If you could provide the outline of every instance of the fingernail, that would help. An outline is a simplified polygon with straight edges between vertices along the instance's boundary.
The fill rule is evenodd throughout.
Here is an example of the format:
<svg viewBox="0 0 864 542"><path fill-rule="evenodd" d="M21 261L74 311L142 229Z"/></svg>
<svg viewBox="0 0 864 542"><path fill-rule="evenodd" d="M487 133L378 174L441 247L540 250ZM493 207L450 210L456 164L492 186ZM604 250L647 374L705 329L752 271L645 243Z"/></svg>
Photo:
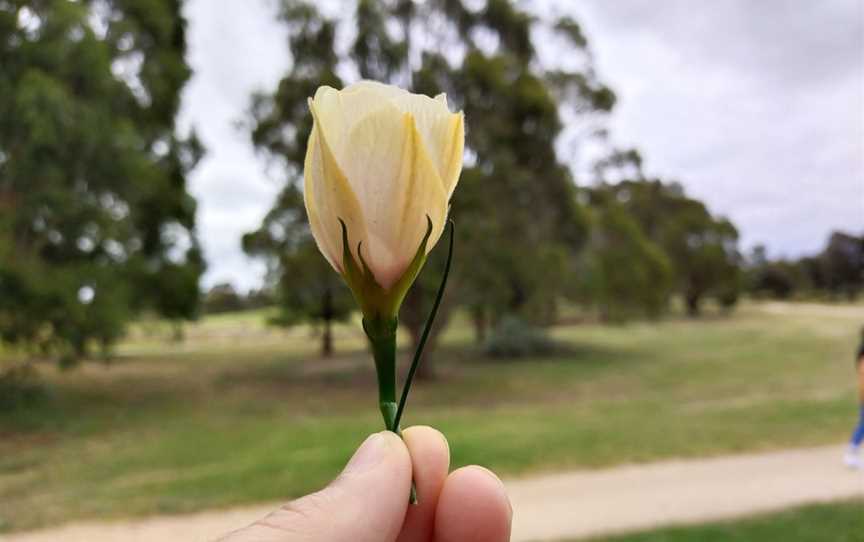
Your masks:
<svg viewBox="0 0 864 542"><path fill-rule="evenodd" d="M343 472L345 474L363 472L377 465L384 458L387 445L387 437L380 433L374 433L365 440L354 454Z"/></svg>

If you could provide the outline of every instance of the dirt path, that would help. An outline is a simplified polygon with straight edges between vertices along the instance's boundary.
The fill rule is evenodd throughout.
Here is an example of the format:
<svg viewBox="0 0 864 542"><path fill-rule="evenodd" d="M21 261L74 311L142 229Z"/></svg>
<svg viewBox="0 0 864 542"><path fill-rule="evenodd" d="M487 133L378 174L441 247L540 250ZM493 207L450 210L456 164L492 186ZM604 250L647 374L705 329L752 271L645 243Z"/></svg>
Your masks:
<svg viewBox="0 0 864 542"><path fill-rule="evenodd" d="M825 447L684 461L671 461L590 471L580 471L506 481L515 511L513 541L557 540L611 532L643 529L675 523L694 523L780 509L801 504L864 496L864 471L853 472L843 468L840 462L842 446ZM263 516L277 504L257 506L183 516L165 517L114 523L83 523L31 533L0 536L1 542L137 542L206 541Z"/></svg>
<svg viewBox="0 0 864 542"><path fill-rule="evenodd" d="M514 540L551 540L621 531L640 530L663 525L701 522L781 509L802 504L858 497L864 498L864 471L850 471L841 465L842 446L831 446L771 453L740 455L698 460L672 461L589 472L576 472L515 482L512 486L512 499L517 515L514 522Z"/></svg>

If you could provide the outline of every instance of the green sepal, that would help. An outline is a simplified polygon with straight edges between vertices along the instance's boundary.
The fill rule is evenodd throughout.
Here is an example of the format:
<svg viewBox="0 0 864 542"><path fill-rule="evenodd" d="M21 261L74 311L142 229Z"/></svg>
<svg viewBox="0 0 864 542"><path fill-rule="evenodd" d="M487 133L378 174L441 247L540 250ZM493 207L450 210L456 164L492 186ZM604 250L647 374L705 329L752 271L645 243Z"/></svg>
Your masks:
<svg viewBox="0 0 864 542"><path fill-rule="evenodd" d="M427 230L410 264L402 276L390 289L386 290L379 285L362 255L362 242L358 243L358 249L359 265L350 249L347 227L341 217L339 221L342 229L343 253L343 276L360 308L364 317L370 324L376 321L383 322L388 322L397 318L399 309L409 289L415 280L427 259L426 248L433 229L432 220L427 216ZM375 329L368 329L367 333L371 330L374 334Z"/></svg>

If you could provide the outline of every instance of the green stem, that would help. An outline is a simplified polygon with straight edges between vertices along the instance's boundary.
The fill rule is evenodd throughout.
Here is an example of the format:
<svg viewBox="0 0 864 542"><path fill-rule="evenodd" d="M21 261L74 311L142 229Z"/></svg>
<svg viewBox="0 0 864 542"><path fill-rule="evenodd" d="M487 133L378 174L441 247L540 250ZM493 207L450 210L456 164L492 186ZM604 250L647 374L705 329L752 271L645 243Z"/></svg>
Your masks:
<svg viewBox="0 0 864 542"><path fill-rule="evenodd" d="M394 318L390 319L374 318L368 319L364 318L363 323L364 330L370 342L375 362L379 393L379 407L383 417L386 429L395 433L401 437L401 430L396 421L397 408L396 395L396 333L398 326L398 321ZM409 500L410 504L417 504L416 486L412 480Z"/></svg>
<svg viewBox="0 0 864 542"><path fill-rule="evenodd" d="M451 266L454 246L455 226L454 222L450 219L449 224L450 233L447 258L441 282L429 316L425 324L417 349L415 353L406 378L398 407L396 411L394 425L399 425L407 402L414 376L419 365L425 345L429 335L446 288Z"/></svg>
<svg viewBox="0 0 864 542"><path fill-rule="evenodd" d="M386 429L398 433L395 423L395 418L397 406L396 399L396 332L398 324L395 318L390 319L376 318L369 319L363 318L363 328L370 341L376 368L379 394L379 405L385 424Z"/></svg>

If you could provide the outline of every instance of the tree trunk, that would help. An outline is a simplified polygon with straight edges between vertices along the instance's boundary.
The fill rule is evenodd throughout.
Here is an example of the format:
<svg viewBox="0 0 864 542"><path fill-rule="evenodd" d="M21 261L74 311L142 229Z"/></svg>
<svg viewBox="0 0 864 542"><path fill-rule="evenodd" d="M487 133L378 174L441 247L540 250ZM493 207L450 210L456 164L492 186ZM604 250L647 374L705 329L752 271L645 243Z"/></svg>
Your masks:
<svg viewBox="0 0 864 542"><path fill-rule="evenodd" d="M600 322L605 323L609 323L611 320L611 311L610 307L608 303L600 303L598 307L598 317Z"/></svg>
<svg viewBox="0 0 864 542"><path fill-rule="evenodd" d="M333 354L333 319L337 315L333 307L333 291L329 286L324 289L324 293L321 298L321 319L324 325L324 329L321 335L321 358L330 358Z"/></svg>
<svg viewBox="0 0 864 542"><path fill-rule="evenodd" d="M685 297L686 303L687 315L692 318L697 318L700 314L700 306L701 296L695 293L688 293Z"/></svg>
<svg viewBox="0 0 864 542"><path fill-rule="evenodd" d="M484 307L480 306L475 308L471 311L475 334L475 341L477 345L482 345L486 340L488 325L486 311Z"/></svg>
<svg viewBox="0 0 864 542"><path fill-rule="evenodd" d="M322 344L321 354L323 358L328 358L332 357L333 353L332 319L333 318L326 318L323 323Z"/></svg>
<svg viewBox="0 0 864 542"><path fill-rule="evenodd" d="M435 379L436 375L435 367L432 358L433 347L436 339L433 335L437 335L433 329L430 333L430 337L427 340L426 346L420 360L415 376L417 379L426 381ZM412 349L409 355L409 359L413 359L413 355L418 346L422 332L422 328L415 328L409 328Z"/></svg>
<svg viewBox="0 0 864 542"><path fill-rule="evenodd" d="M185 332L184 325L182 320L175 320L172 324L172 336L171 340L175 343L181 343L185 341Z"/></svg>

